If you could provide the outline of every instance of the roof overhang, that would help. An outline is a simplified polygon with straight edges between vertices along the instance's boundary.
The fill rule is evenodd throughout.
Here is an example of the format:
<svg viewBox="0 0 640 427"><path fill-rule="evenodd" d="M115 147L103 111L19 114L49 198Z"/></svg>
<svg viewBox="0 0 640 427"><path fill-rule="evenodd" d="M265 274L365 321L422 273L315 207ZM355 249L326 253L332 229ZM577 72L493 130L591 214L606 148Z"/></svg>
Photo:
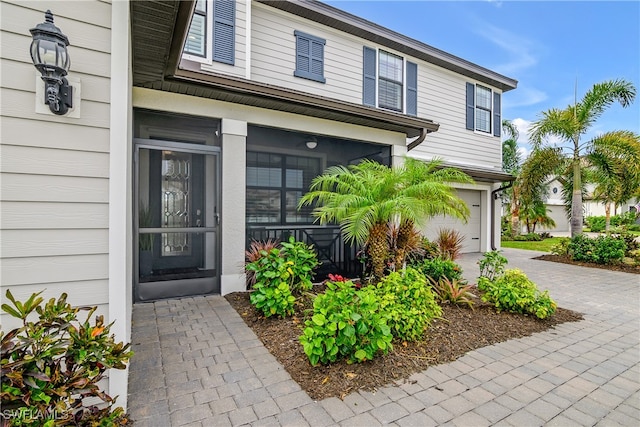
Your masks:
<svg viewBox="0 0 640 427"><path fill-rule="evenodd" d="M375 44L385 46L413 57L418 58L430 63L498 88L504 92L517 88L517 80L510 78L409 37L316 0L254 0L260 3L309 19L369 41Z"/></svg>
<svg viewBox="0 0 640 427"><path fill-rule="evenodd" d="M201 72L198 66L188 61L181 61L182 50L195 4L193 0L150 0L131 2L133 81L134 86L177 93L264 108L402 133L420 143L426 134L437 131L440 125L431 120L365 106L227 75ZM260 0L261 2L342 30L456 71L505 90L514 89L517 82L374 24L317 1L282 1L272 2Z"/></svg>
<svg viewBox="0 0 640 427"><path fill-rule="evenodd" d="M198 64L188 61L181 61L181 54L195 2L191 1L131 1L133 52L133 85L142 87L264 108L396 132L404 133L407 138L415 138L438 130L439 125L431 120L406 115L347 102L227 75L201 72Z"/></svg>
<svg viewBox="0 0 640 427"><path fill-rule="evenodd" d="M515 181L516 177L510 174L500 170L479 167L468 165L464 165L453 163L443 162L441 166L456 168L471 176L476 182L488 182L492 183L503 182L508 182Z"/></svg>

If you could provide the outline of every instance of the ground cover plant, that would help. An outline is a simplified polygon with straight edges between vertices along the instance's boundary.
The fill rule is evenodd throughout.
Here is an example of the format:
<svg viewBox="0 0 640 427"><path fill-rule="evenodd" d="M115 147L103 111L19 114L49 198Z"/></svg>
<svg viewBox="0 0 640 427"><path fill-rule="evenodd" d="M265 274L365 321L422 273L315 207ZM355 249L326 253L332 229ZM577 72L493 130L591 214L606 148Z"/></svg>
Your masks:
<svg viewBox="0 0 640 427"><path fill-rule="evenodd" d="M361 284L333 274L330 281L317 285L295 298L292 314L286 317L268 316L251 304L252 297L247 293L230 293L225 297L292 377L314 400L333 396L340 397L358 389L371 390L398 381L411 381L411 375L436 364L452 361L471 350L495 343L545 330L559 323L581 319L580 314L559 308L551 315L543 316L516 314L496 310L494 302L483 298L483 292L476 287L455 279L428 280L419 270L409 267L405 270L393 272L385 276L376 284ZM505 263L499 253L487 255L483 270L502 278Z"/></svg>
<svg viewBox="0 0 640 427"><path fill-rule="evenodd" d="M24 302L17 301L8 290L5 295L12 304L2 304L2 310L21 321L23 326L1 334L1 398L3 419L10 425L23 426L46 426L63 425L102 426L125 425L128 421L121 407L113 408L114 399L100 389L99 382L104 378L108 369L124 369L133 353L129 349L129 344L117 343L110 333L111 324L105 324L102 316L97 316L92 323L90 319L97 307L73 307L66 302L67 294L62 294L57 300L52 298L46 304L38 292ZM86 320L79 319L80 312L86 312Z"/></svg>

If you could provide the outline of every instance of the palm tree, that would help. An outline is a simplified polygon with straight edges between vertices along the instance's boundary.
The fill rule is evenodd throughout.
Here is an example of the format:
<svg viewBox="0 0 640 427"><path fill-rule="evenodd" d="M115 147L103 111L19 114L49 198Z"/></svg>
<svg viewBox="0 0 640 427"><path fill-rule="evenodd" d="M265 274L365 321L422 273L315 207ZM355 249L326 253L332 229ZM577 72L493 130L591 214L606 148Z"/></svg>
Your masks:
<svg viewBox="0 0 640 427"><path fill-rule="evenodd" d="M408 252L407 247L411 237L414 233L415 224L438 215L447 215L467 221L469 210L464 201L457 196L451 184L456 183L473 183L473 178L456 168L444 167L441 159L434 159L428 162L413 158L407 157L402 165L396 169L400 182L399 196L404 196L409 200L417 199L423 202L417 210L409 209L402 213L399 227L394 265L397 270L403 265Z"/></svg>
<svg viewBox="0 0 640 427"><path fill-rule="evenodd" d="M618 131L604 134L596 138L595 149L587 156L594 172L596 186L594 192L594 197L602 201L605 205L605 211L606 221L605 230L608 231L610 226L611 204L616 206L632 199L635 193L640 190L640 137L629 131Z"/></svg>
<svg viewBox="0 0 640 427"><path fill-rule="evenodd" d="M629 106L636 97L636 89L632 83L624 80L614 80L596 84L578 101L564 109L551 109L542 113L542 118L533 123L531 129L531 141L534 147L533 156L567 156L572 169L571 224L571 236L582 234L583 215L582 210L582 170L584 158L587 153L594 151L596 144L602 143L606 144L611 141L596 138L583 143L580 138L588 132L590 128L609 106L617 102L623 107ZM543 140L550 136L554 136L569 144L569 154L558 150L543 150ZM531 182L532 177L524 176L524 188L535 186L536 182ZM563 161L555 162L549 158L540 162L556 163L555 167ZM545 177L553 172L553 168L541 172L546 172ZM533 175L540 175L539 171Z"/></svg>
<svg viewBox="0 0 640 427"><path fill-rule="evenodd" d="M510 121L505 119L502 122L503 135L507 137L502 143L502 165L503 171L510 173L516 177L520 174L522 159L518 150L517 141L519 137L519 133L515 125ZM521 185L517 179L511 187L506 189L503 193L504 197L509 204L509 211L511 215L511 234L515 236L519 234L520 230L519 216Z"/></svg>
<svg viewBox="0 0 640 427"><path fill-rule="evenodd" d="M393 169L370 160L366 160L356 165L331 167L312 181L309 192L302 197L298 207L315 204L313 214L321 224L335 222L340 223L346 243L367 244L367 252L371 260L374 278L383 277L386 261L390 255L386 236L391 222L400 222L400 226L398 247L402 247L406 230L432 216L439 214L445 214L467 219L468 209L462 200L457 197L448 182L471 182L470 178L461 172L450 168L443 168L440 159L425 163L412 158L405 158L404 164Z"/></svg>

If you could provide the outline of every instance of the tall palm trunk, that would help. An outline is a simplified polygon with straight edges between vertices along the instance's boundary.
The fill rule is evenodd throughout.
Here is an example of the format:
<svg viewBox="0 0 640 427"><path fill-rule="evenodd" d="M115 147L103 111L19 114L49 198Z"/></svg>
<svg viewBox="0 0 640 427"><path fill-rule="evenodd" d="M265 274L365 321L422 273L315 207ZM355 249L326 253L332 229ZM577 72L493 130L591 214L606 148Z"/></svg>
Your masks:
<svg viewBox="0 0 640 427"><path fill-rule="evenodd" d="M605 231L608 232L610 228L611 212L611 202L607 201L605 204Z"/></svg>
<svg viewBox="0 0 640 427"><path fill-rule="evenodd" d="M370 231L368 242L368 253L371 260L374 279L377 280L383 277L384 275L385 266L388 254L387 235L387 223L375 223Z"/></svg>
<svg viewBox="0 0 640 427"><path fill-rule="evenodd" d="M571 236L574 237L582 234L583 222L582 199L581 167L577 141L572 162L573 176L572 206L571 209Z"/></svg>

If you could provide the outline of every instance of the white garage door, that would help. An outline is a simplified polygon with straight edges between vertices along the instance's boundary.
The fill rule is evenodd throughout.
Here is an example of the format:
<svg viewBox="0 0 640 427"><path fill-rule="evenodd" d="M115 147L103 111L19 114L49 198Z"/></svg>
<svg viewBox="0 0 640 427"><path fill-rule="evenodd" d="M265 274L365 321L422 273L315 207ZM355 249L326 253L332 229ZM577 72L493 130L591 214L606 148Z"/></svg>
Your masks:
<svg viewBox="0 0 640 427"><path fill-rule="evenodd" d="M474 190L458 190L457 195L465 201L470 211L470 215L468 223L449 217L439 216L431 219L424 228L424 233L430 240L434 240L437 236L440 229L452 229L456 230L465 237L463 243L463 252L480 252L481 222L481 192Z"/></svg>

